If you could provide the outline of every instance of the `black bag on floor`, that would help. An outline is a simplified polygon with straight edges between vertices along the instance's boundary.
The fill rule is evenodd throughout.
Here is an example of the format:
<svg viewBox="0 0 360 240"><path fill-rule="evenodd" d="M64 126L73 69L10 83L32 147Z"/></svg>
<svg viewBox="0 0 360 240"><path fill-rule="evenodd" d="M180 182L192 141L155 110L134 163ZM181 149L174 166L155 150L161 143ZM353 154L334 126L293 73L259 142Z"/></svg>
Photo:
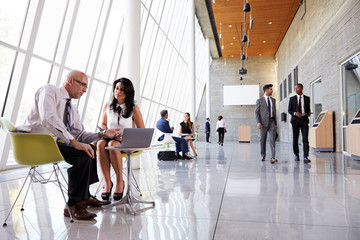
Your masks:
<svg viewBox="0 0 360 240"><path fill-rule="evenodd" d="M158 160L168 161L172 161L176 160L176 155L175 151L159 151L158 156Z"/></svg>

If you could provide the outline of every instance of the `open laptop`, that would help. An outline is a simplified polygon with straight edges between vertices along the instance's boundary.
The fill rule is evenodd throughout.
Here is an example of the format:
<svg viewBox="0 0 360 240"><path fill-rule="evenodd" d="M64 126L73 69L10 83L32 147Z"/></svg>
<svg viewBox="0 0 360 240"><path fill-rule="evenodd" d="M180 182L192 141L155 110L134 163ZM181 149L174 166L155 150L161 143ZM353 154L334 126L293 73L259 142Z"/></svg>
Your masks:
<svg viewBox="0 0 360 240"><path fill-rule="evenodd" d="M154 128L125 128L123 132L121 144L121 146L115 148L119 149L138 148L146 148L150 147L151 142L154 130Z"/></svg>

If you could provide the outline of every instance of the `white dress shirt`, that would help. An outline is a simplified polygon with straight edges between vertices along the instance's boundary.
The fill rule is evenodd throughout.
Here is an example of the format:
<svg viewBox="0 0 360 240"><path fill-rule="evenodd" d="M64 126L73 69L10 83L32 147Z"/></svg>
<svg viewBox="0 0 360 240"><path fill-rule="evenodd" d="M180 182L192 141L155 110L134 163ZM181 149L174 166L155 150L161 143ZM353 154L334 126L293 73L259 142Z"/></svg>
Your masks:
<svg viewBox="0 0 360 240"><path fill-rule="evenodd" d="M273 113L272 104L273 104L271 99L270 96L268 96L264 95L265 100L267 105L268 105L268 100L269 98L270 106L270 113L269 117L273 117Z"/></svg>
<svg viewBox="0 0 360 240"><path fill-rule="evenodd" d="M60 139L69 144L70 140L75 139L80 142L86 143L90 143L98 139L98 133L86 132L83 125L80 120L80 116L77 109L73 104L71 107L71 133L69 133L63 121L66 99L69 98L69 94L64 87L57 87L49 84L40 88L35 95L35 102L34 102L30 113L22 126L17 127L17 130L35 133L41 133L50 134L56 140Z"/></svg>
<svg viewBox="0 0 360 240"><path fill-rule="evenodd" d="M303 116L306 115L304 107L304 95L301 95L301 102L302 114ZM299 101L300 95L296 94L297 96L297 103L299 103ZM296 112L293 114L296 115Z"/></svg>
<svg viewBox="0 0 360 240"><path fill-rule="evenodd" d="M219 120L218 119L216 126L216 131L218 128L222 128L226 129L225 123L223 119Z"/></svg>

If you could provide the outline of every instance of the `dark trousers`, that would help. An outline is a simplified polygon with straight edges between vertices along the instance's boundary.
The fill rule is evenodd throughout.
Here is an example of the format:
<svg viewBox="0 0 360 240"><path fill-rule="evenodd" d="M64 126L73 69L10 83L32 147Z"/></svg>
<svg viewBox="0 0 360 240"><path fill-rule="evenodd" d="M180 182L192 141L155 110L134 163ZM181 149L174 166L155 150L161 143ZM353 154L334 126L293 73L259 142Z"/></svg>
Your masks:
<svg viewBox="0 0 360 240"><path fill-rule="evenodd" d="M75 202L84 201L90 198L89 185L90 185L99 181L97 173L97 164L95 148L93 145L91 145L94 150L95 154L95 158L93 159L87 155L84 151L78 150L73 147L63 143L57 143L60 151L64 158L66 162L72 165L71 167L67 169L68 175L68 198L69 196L68 204L72 206Z"/></svg>
<svg viewBox="0 0 360 240"><path fill-rule="evenodd" d="M180 150L184 156L188 151L189 153L189 150L185 139L184 138L176 137L172 137L176 143L175 145L176 147L176 153L179 154Z"/></svg>
<svg viewBox="0 0 360 240"><path fill-rule="evenodd" d="M210 131L206 131L206 142L209 142L210 135Z"/></svg>
<svg viewBox="0 0 360 240"><path fill-rule="evenodd" d="M223 143L224 138L225 130L224 128L218 128L219 142L219 143Z"/></svg>
<svg viewBox="0 0 360 240"><path fill-rule="evenodd" d="M299 155L298 138L299 138L300 130L301 130L302 137L303 141L303 145L304 157L308 157L309 151L309 146L308 135L309 127L307 119L304 119L304 117L300 119L298 118L297 118L293 121L292 125L293 133L293 151L295 155Z"/></svg>

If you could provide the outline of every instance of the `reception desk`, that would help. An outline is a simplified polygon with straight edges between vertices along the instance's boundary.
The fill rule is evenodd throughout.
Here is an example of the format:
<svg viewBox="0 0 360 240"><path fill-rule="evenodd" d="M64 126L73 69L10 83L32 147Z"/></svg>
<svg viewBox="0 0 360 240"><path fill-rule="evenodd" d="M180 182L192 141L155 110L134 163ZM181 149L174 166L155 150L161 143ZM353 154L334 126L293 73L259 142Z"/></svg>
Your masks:
<svg viewBox="0 0 360 240"><path fill-rule="evenodd" d="M346 149L347 153L351 154L352 158L357 159L355 160L360 160L360 108L357 113L349 125L347 126L346 131Z"/></svg>
<svg viewBox="0 0 360 240"><path fill-rule="evenodd" d="M241 142L250 142L251 136L250 126L238 126L238 141Z"/></svg>
<svg viewBox="0 0 360 240"><path fill-rule="evenodd" d="M315 122L309 131L309 145L317 151L334 151L334 143L333 120L333 112L330 110L325 110L320 113L316 119Z"/></svg>

